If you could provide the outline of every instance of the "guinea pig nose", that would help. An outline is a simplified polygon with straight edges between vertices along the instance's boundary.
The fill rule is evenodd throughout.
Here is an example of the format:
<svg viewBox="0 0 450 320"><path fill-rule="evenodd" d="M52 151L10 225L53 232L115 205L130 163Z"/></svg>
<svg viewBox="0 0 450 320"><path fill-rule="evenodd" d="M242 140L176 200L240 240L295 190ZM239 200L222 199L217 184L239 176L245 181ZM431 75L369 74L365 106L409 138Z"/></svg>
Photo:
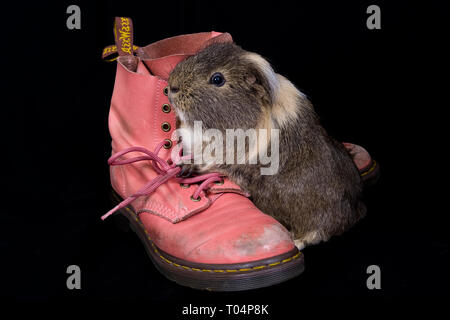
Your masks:
<svg viewBox="0 0 450 320"><path fill-rule="evenodd" d="M171 86L170 85L170 89L171 93L177 93L179 91L179 87Z"/></svg>

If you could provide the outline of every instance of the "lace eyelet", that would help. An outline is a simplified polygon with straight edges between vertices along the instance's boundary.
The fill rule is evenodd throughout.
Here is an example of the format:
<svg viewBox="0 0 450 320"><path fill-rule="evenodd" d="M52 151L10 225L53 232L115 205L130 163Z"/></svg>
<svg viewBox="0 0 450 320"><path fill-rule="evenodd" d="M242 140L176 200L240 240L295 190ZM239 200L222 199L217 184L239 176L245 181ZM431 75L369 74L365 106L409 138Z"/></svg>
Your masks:
<svg viewBox="0 0 450 320"><path fill-rule="evenodd" d="M163 122L161 125L161 129L165 132L166 132L170 131L171 127L170 123L166 122Z"/></svg>
<svg viewBox="0 0 450 320"><path fill-rule="evenodd" d="M167 96L168 96L169 88L167 85L163 90L164 95Z"/></svg>
<svg viewBox="0 0 450 320"><path fill-rule="evenodd" d="M201 198L199 195L197 199L193 198L193 195L191 195L190 199L195 202L197 202L201 200Z"/></svg>
<svg viewBox="0 0 450 320"><path fill-rule="evenodd" d="M163 104L162 107L162 111L165 113L170 113L171 109L171 106L168 104Z"/></svg>
<svg viewBox="0 0 450 320"><path fill-rule="evenodd" d="M214 184L217 185L223 185L224 184L224 180L223 179L220 181L215 181Z"/></svg>
<svg viewBox="0 0 450 320"><path fill-rule="evenodd" d="M165 141L165 144L162 146L166 149L170 149L172 146L172 141L168 139L163 140Z"/></svg>
<svg viewBox="0 0 450 320"><path fill-rule="evenodd" d="M190 186L190 184L186 184L180 183L180 187L184 189L188 189Z"/></svg>

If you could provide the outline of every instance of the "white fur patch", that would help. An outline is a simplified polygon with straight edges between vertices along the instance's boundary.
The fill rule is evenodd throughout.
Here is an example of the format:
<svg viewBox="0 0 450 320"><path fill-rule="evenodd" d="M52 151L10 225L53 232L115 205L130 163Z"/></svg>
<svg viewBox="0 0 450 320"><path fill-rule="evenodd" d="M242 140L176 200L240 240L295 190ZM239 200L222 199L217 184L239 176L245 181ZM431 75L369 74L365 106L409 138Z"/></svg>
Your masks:
<svg viewBox="0 0 450 320"><path fill-rule="evenodd" d="M178 117L180 121L180 127L177 129L178 135L182 137L182 142L184 153L185 154L192 154L192 150L194 139L194 132L192 127L187 125L186 122L186 118L184 112L180 111L181 110L176 109L176 114Z"/></svg>
<svg viewBox="0 0 450 320"><path fill-rule="evenodd" d="M264 75L268 82L273 96L276 97L278 93L280 84L277 75L274 71L270 64L261 56L255 53L249 53L245 56L255 64Z"/></svg>
<svg viewBox="0 0 450 320"><path fill-rule="evenodd" d="M176 113L179 119L182 124L186 123L186 118L184 112L180 111L181 110L176 109Z"/></svg>
<svg viewBox="0 0 450 320"><path fill-rule="evenodd" d="M269 84L273 98L273 102L272 115L274 120L276 120L282 127L291 120L295 120L301 110L299 107L299 98L305 98L304 94L299 91L288 79L274 72L268 61L256 53L249 53L245 56L256 65L261 71L263 73Z"/></svg>
<svg viewBox="0 0 450 320"><path fill-rule="evenodd" d="M275 120L281 125L279 126L284 126L288 122L296 119L301 109L299 105L299 97L304 97L303 93L302 93L287 79L281 75L277 74L279 81L279 92L276 96L273 106L272 111L272 115Z"/></svg>

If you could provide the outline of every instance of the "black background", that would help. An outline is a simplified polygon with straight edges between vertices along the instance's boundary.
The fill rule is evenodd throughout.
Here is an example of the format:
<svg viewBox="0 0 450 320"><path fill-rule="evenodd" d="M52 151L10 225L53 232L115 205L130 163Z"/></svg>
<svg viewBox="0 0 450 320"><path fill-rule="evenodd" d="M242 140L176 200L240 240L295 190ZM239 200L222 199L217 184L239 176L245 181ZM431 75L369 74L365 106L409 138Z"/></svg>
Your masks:
<svg viewBox="0 0 450 320"><path fill-rule="evenodd" d="M327 297L392 298L410 296L433 296L447 294L450 283L449 243L446 200L448 196L446 142L447 75L449 10L439 2L383 1L269 1L265 2L193 1L123 2L78 1L11 3L2 8L2 63L3 87L2 119L3 179L4 190L0 220L2 261L0 295L7 299L78 301L88 299L141 299L148 304L176 302L169 312L180 315L181 306L189 304L269 303L273 315L295 302L298 308L305 299L319 300ZM278 72L286 76L310 97L327 131L336 138L364 146L381 165L381 178L376 185L366 190L367 217L344 235L305 250L306 271L299 277L284 284L249 292L227 293L202 292L179 286L169 281L156 271L136 235L118 231L112 220L101 221L99 217L109 209L109 174L106 162L111 152L107 120L115 73L115 64L100 60L102 48L113 43L113 20L114 16L130 16L134 23L136 45L144 45L174 35L214 30L231 33L236 43L267 58ZM73 263L82 269L82 290L66 289L66 267ZM382 290L368 290L366 268L373 263L381 268ZM380 5L382 30L368 30L366 8L372 4ZM73 3L81 7L81 30L68 30L66 8Z"/></svg>

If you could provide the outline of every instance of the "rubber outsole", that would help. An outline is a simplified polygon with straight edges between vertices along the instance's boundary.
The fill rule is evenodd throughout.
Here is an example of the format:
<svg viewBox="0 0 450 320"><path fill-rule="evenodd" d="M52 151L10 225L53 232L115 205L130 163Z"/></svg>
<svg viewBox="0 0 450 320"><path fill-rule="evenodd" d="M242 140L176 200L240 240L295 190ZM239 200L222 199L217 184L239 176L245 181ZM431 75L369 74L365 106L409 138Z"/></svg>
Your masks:
<svg viewBox="0 0 450 320"><path fill-rule="evenodd" d="M197 289L213 291L239 291L255 289L274 285L291 279L301 274L304 270L304 255L295 248L285 254L266 259L244 263L234 264L204 264L191 262L174 257L158 248L153 242L149 236L147 231L131 207L127 207L116 212L127 219L129 226L138 236L144 245L148 255L159 272L160 272L169 279L181 285ZM119 196L113 192L113 199L115 203L120 200ZM119 228L124 230L124 225L122 221Z"/></svg>
<svg viewBox="0 0 450 320"><path fill-rule="evenodd" d="M378 182L380 176L380 172L379 163L374 160L372 160L369 166L360 172L360 175L362 179L364 186L364 187L368 187L372 186Z"/></svg>

